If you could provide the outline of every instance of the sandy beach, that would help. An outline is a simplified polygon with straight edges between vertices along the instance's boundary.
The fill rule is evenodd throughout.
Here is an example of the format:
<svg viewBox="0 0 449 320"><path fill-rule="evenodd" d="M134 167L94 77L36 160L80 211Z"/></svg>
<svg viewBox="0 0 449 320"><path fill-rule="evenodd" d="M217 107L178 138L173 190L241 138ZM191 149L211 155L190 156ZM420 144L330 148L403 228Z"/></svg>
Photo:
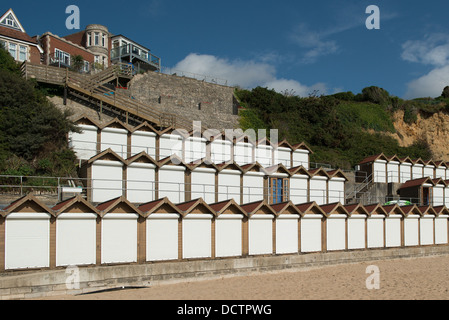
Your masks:
<svg viewBox="0 0 449 320"><path fill-rule="evenodd" d="M148 288L124 290L73 296L63 296L43 298L49 300L244 300L372 300L449 300L449 256L436 256L423 258L390 260L322 267L298 271L285 271L261 274L173 284L156 285ZM372 272L380 271L378 273L367 273L369 266L375 266ZM379 284L378 290L374 285Z"/></svg>

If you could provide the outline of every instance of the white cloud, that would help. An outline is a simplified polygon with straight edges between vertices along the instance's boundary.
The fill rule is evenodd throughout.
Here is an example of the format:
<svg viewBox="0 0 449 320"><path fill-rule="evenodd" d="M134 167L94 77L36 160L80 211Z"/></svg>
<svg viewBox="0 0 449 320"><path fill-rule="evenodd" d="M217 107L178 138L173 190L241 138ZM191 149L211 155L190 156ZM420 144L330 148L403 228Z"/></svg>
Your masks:
<svg viewBox="0 0 449 320"><path fill-rule="evenodd" d="M444 88L449 85L449 65L432 70L428 74L421 77L408 83L407 87L408 87L407 91L404 97L406 99L412 99L420 97L432 97L434 98L440 96Z"/></svg>
<svg viewBox="0 0 449 320"><path fill-rule="evenodd" d="M428 36L423 40L412 40L405 42L402 46L403 51L401 56L403 60L413 62L436 66L441 67L449 64L449 36L445 34L433 34L435 35Z"/></svg>
<svg viewBox="0 0 449 320"><path fill-rule="evenodd" d="M201 75L219 78L227 80L228 85L241 87L250 89L259 86L273 89L278 92L291 91L295 92L295 94L303 97L308 95L315 90L319 90L319 94L328 94L328 89L324 83L319 83L309 86L302 84L296 80L290 79L279 79L276 75L276 69L273 64L266 63L265 60L261 62L250 60L246 61L242 60L230 60L221 58L211 55L204 55L192 53L176 64L173 69L195 74L201 79Z"/></svg>
<svg viewBox="0 0 449 320"><path fill-rule="evenodd" d="M445 86L449 86L449 36L445 34L435 34L426 36L423 40L412 40L405 42L402 46L403 51L400 57L405 61L428 65L434 67L431 71L407 84L407 91L404 98L411 99L421 97L436 97L440 96Z"/></svg>

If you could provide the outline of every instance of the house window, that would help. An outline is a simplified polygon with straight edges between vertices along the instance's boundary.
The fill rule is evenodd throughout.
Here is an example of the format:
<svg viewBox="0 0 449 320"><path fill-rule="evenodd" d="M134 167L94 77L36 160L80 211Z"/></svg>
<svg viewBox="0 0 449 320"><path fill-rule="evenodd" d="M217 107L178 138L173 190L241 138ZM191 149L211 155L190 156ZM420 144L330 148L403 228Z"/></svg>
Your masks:
<svg viewBox="0 0 449 320"><path fill-rule="evenodd" d="M83 68L85 72L89 72L90 68L89 67L89 62L88 61L84 61L84 68Z"/></svg>
<svg viewBox="0 0 449 320"><path fill-rule="evenodd" d="M106 42L106 36L107 35L103 34L102 39L102 45L103 47L107 47Z"/></svg>
<svg viewBox="0 0 449 320"><path fill-rule="evenodd" d="M20 45L19 48L19 61L26 61L27 59L27 47L25 46Z"/></svg>
<svg viewBox="0 0 449 320"><path fill-rule="evenodd" d="M92 37L91 33L88 33L87 36L87 45L90 46L92 45Z"/></svg>
<svg viewBox="0 0 449 320"><path fill-rule="evenodd" d="M94 35L94 45L97 46L99 45L99 40L100 34L97 32L95 32Z"/></svg>
<svg viewBox="0 0 449 320"><path fill-rule="evenodd" d="M62 63L68 66L70 66L70 54L67 53L58 49L55 49L55 58L56 62Z"/></svg>
<svg viewBox="0 0 449 320"><path fill-rule="evenodd" d="M285 202L289 200L289 179L287 178L270 178L269 180L270 186L269 184L270 194L270 204L275 204Z"/></svg>
<svg viewBox="0 0 449 320"><path fill-rule="evenodd" d="M20 29L17 23L12 14L10 14L0 23L2 24L16 29Z"/></svg>
<svg viewBox="0 0 449 320"><path fill-rule="evenodd" d="M5 41L1 40L0 41L0 48L2 48L6 50L7 48L7 43Z"/></svg>
<svg viewBox="0 0 449 320"><path fill-rule="evenodd" d="M15 59L17 59L17 45L13 43L9 43L9 52L11 56Z"/></svg>

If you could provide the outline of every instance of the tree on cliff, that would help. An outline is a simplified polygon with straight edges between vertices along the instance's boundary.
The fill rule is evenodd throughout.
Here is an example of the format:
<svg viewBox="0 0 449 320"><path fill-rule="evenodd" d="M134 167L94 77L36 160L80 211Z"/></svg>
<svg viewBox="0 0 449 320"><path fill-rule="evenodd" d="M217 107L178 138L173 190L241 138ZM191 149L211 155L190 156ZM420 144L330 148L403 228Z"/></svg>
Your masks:
<svg viewBox="0 0 449 320"><path fill-rule="evenodd" d="M20 76L19 67L7 51L0 48L0 168L1 172L15 173L8 170L8 159L19 158L21 163L27 163L28 167L36 169L26 171L33 174L40 169L44 169L42 174L70 174L66 172L58 172L58 168L64 167L64 171L69 170L66 161L75 163L75 156L72 150L68 150L67 135L69 131L77 131L76 127L68 118L68 114L62 112L49 102L45 95L34 87L33 82L28 81ZM45 168L40 168L39 164L47 163Z"/></svg>
<svg viewBox="0 0 449 320"><path fill-rule="evenodd" d="M443 91L441 96L444 98L449 98L449 86L446 86Z"/></svg>

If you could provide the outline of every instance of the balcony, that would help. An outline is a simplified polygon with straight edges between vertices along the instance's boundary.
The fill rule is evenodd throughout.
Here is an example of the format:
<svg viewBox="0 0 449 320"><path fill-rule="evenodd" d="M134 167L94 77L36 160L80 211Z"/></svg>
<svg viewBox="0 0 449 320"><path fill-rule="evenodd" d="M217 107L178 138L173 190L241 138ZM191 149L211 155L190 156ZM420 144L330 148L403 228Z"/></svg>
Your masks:
<svg viewBox="0 0 449 320"><path fill-rule="evenodd" d="M132 63L135 68L135 72L144 71L160 71L161 67L161 59L158 57L150 53L143 50L132 44L128 44L123 46L115 48L111 50L111 60L113 63L118 61L121 62L127 62Z"/></svg>

